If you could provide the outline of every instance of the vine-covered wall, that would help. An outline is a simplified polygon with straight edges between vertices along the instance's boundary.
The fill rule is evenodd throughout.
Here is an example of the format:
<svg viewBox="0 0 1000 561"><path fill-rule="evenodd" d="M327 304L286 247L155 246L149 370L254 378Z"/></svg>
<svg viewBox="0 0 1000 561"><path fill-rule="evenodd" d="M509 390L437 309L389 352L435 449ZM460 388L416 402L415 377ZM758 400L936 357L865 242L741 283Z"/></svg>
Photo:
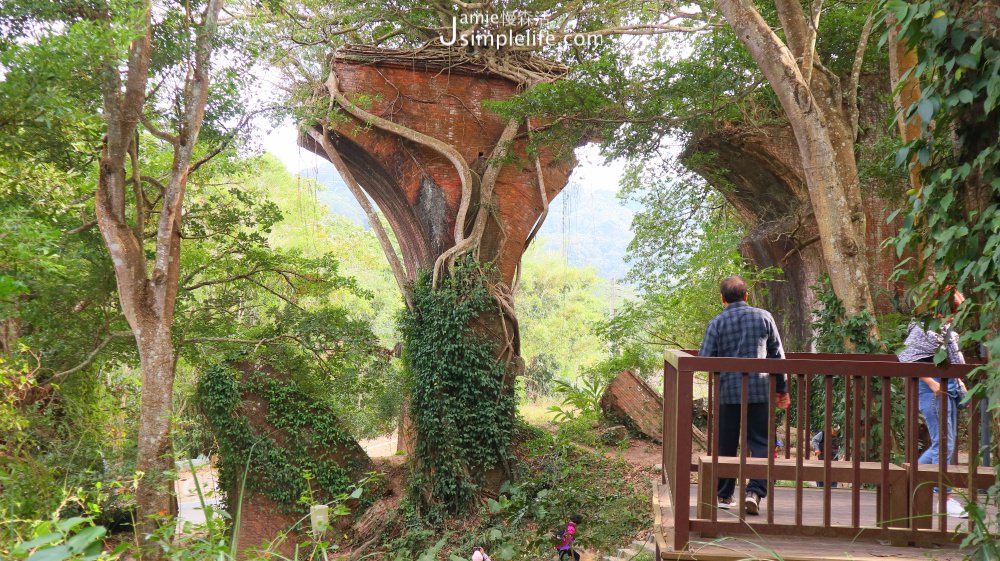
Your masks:
<svg viewBox="0 0 1000 561"><path fill-rule="evenodd" d="M299 500L307 496L320 503L347 491L370 470L370 462L364 451L340 423L331 407L319 397L310 395L290 375L279 373L258 359L216 365L203 374L198 387L198 399L201 410L212 428L218 443L220 487L226 491L231 510L237 500L244 472L247 471L245 494L260 494L273 501L286 513L301 515L308 513L308 502Z"/></svg>

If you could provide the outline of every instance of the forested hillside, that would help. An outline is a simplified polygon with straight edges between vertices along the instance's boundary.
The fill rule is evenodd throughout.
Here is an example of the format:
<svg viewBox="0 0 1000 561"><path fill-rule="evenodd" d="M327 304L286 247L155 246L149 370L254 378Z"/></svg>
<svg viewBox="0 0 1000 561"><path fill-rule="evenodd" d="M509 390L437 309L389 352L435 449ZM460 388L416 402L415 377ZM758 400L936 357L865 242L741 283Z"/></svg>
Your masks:
<svg viewBox="0 0 1000 561"><path fill-rule="evenodd" d="M571 266L578 267L594 267L602 278L622 280L627 276L626 250L632 237L631 227L632 219L638 205L621 200L618 196L619 184L598 181L582 176L577 180L573 180L550 205L550 211L538 234L539 242L547 251L564 255ZM329 207L332 213L346 217L359 224L367 225L366 217L340 177L332 166L320 164L318 173L312 168L303 169L303 176L315 178L323 187L316 196ZM608 166L601 177L617 180L616 168ZM588 162L588 168L601 168L601 163Z"/></svg>

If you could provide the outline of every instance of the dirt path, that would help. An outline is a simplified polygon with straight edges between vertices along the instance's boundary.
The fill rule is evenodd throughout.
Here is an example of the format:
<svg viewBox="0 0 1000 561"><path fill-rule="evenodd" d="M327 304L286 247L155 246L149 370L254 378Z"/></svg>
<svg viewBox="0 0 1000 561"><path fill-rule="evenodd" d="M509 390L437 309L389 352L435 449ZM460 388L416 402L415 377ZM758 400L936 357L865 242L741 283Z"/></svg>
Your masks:
<svg viewBox="0 0 1000 561"><path fill-rule="evenodd" d="M359 443L370 458L384 458L393 456L397 453L398 436L396 432L372 439L359 440Z"/></svg>

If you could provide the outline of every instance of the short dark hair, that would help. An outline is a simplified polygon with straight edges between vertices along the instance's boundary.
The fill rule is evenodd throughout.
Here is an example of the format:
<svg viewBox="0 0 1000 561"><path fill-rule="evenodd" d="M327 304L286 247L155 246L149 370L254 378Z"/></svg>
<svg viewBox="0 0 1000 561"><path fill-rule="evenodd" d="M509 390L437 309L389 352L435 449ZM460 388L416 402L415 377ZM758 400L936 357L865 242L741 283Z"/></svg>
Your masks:
<svg viewBox="0 0 1000 561"><path fill-rule="evenodd" d="M731 276L724 279L720 284L720 292L723 299L726 303L734 303L746 300L747 290L747 283L740 276Z"/></svg>
<svg viewBox="0 0 1000 561"><path fill-rule="evenodd" d="M579 524L583 521L583 517L579 514L575 514L571 516L570 517L570 521L571 521L575 524Z"/></svg>

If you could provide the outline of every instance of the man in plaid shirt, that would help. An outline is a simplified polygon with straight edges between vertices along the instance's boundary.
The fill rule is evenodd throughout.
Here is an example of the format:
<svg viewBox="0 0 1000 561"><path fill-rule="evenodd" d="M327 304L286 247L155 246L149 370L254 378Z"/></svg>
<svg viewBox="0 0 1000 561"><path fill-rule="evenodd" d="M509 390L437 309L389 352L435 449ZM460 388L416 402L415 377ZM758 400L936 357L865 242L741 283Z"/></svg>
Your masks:
<svg viewBox="0 0 1000 561"><path fill-rule="evenodd" d="M785 358L774 318L765 310L747 305L747 283L737 275L722 280L720 291L725 309L708 323L699 356L751 358ZM742 372L722 372L721 377L719 432L719 456L736 456L740 438ZM748 382L747 441L752 457L766 458L768 454L768 398L769 386L768 373L750 373ZM763 480L750 480L745 499L747 514L758 514L760 499L767 496L767 482ZM719 479L717 492L719 507L727 510L731 506L735 489L735 478ZM785 374L776 374L776 404L786 410L790 405Z"/></svg>

